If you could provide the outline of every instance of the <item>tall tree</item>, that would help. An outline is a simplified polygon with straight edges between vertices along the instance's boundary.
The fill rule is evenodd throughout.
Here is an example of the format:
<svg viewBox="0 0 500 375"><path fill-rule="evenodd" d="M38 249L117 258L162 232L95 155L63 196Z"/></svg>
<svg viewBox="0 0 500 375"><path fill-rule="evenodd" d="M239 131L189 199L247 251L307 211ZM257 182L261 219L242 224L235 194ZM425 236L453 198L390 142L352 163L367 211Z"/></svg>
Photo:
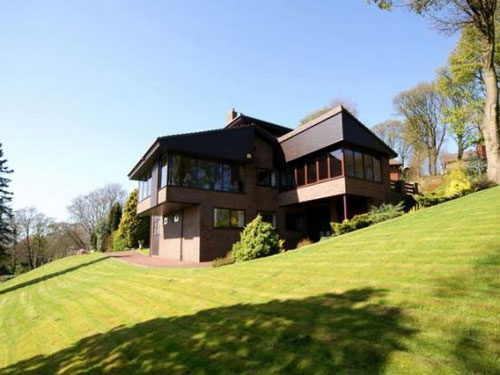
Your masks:
<svg viewBox="0 0 500 375"><path fill-rule="evenodd" d="M120 202L115 202L111 207L108 217L108 226L110 231L112 232L118 229L119 225L122 215L122 207Z"/></svg>
<svg viewBox="0 0 500 375"><path fill-rule="evenodd" d="M140 242L147 244L149 241L149 216L145 217L141 217L137 213L138 193L138 189L134 189L130 194L125 205L122 218L118 229L120 234L127 242L127 247L133 248L138 247Z"/></svg>
<svg viewBox="0 0 500 375"><path fill-rule="evenodd" d="M87 235L87 239L92 247L96 247L96 230L98 225L101 221L106 219L110 209L115 202L121 202L126 198L126 193L119 184L110 184L90 192L89 194L79 196L74 198L68 210L73 221L81 224Z"/></svg>
<svg viewBox="0 0 500 375"><path fill-rule="evenodd" d="M412 146L410 142L404 137L403 128L403 123L398 120L389 120L375 125L372 129L372 131L397 153L400 160L404 167L408 163L412 150Z"/></svg>
<svg viewBox="0 0 500 375"><path fill-rule="evenodd" d="M451 136L457 144L457 157L461 161L464 151L471 145L478 142L480 138L477 133L478 127L478 123L482 117L482 101L477 95L471 84L467 82L459 82L447 66L438 70L437 77L437 87L443 97L443 121L447 124L449 132Z"/></svg>
<svg viewBox="0 0 500 375"><path fill-rule="evenodd" d="M7 161L4 157L2 145L0 142L0 258L2 258L10 244L12 234L12 230L10 225L12 217L12 210L10 206L10 203L12 199L12 192L9 191L9 184L11 180L5 176L13 172L12 170L7 167Z"/></svg>
<svg viewBox="0 0 500 375"><path fill-rule="evenodd" d="M50 259L46 255L48 237L53 221L43 214L38 212L33 206L15 211L15 218L19 231L20 242L19 244L21 247L28 260L30 269L34 269Z"/></svg>
<svg viewBox="0 0 500 375"><path fill-rule="evenodd" d="M397 3L408 7L418 14L430 17L434 22L437 28L448 33L459 31L469 27L477 32L481 58L481 71L485 89L484 114L481 126L487 153L487 170L488 176L492 181L500 182L500 133L498 103L499 96L497 72L495 68L496 34L495 28L498 5L498 0L408 0L404 1L390 0L368 0L368 2L374 3L383 9L390 9Z"/></svg>
<svg viewBox="0 0 500 375"><path fill-rule="evenodd" d="M441 118L443 102L442 97L436 88L434 84L425 83L421 83L414 88L403 92L396 96L393 101L396 111L404 117L404 126L403 131L404 135L415 147L426 151L429 163L429 175L437 175L437 160L446 135L446 127Z"/></svg>
<svg viewBox="0 0 500 375"><path fill-rule="evenodd" d="M349 99L341 97L335 97L331 103L325 106L310 113L304 117L300 121L299 126L303 125L317 118L326 113L337 106L341 105L351 113L352 115L357 116L358 114L358 108L357 103Z"/></svg>

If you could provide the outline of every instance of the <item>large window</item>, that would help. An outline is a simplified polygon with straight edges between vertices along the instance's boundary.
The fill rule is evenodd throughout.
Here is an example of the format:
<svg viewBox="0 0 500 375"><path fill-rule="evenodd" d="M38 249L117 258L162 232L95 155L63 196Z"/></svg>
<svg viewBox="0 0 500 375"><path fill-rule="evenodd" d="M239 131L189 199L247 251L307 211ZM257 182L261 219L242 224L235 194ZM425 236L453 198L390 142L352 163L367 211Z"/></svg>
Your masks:
<svg viewBox="0 0 500 375"><path fill-rule="evenodd" d="M160 163L160 170L159 185L161 189L167 185L167 179L168 163L168 159L166 155L162 157Z"/></svg>
<svg viewBox="0 0 500 375"><path fill-rule="evenodd" d="M360 152L355 151L354 154L354 162L355 172L354 176L357 178L364 178L364 169L363 158L363 154Z"/></svg>
<svg viewBox="0 0 500 375"><path fill-rule="evenodd" d="M345 170L345 174L348 176L354 177L355 175L355 170L354 153L352 150L346 149L344 150L344 154L345 166L344 164Z"/></svg>
<svg viewBox="0 0 500 375"><path fill-rule="evenodd" d="M139 189L138 200L141 201L145 199L150 196L151 196L152 182L152 170L150 169L149 171L143 179L139 180Z"/></svg>
<svg viewBox="0 0 500 375"><path fill-rule="evenodd" d="M296 186L300 186L305 185L305 167L303 163L299 163L301 164L297 165L296 172Z"/></svg>
<svg viewBox="0 0 500 375"><path fill-rule="evenodd" d="M329 177L328 164L328 156L326 153L319 156L318 157L318 177L320 181Z"/></svg>
<svg viewBox="0 0 500 375"><path fill-rule="evenodd" d="M336 148L338 149L323 152L295 161L285 170L280 172L280 186L281 190L288 190L327 179L339 177L344 175L371 181L382 182L381 159L373 155L347 148Z"/></svg>
<svg viewBox="0 0 500 375"><path fill-rule="evenodd" d="M338 149L329 153L330 171L330 177L337 177L342 175L342 157L343 159L342 149Z"/></svg>
<svg viewBox="0 0 500 375"><path fill-rule="evenodd" d="M245 211L243 210L224 209L220 208L214 208L214 228L243 228L245 225Z"/></svg>
<svg viewBox="0 0 500 375"><path fill-rule="evenodd" d="M306 162L307 168L307 182L308 184L313 183L317 181L317 169L316 158L314 158L307 160L307 164Z"/></svg>
<svg viewBox="0 0 500 375"><path fill-rule="evenodd" d="M374 180L377 182L382 182L382 181L381 162L379 158L375 157L373 157L373 162L374 176Z"/></svg>
<svg viewBox="0 0 500 375"><path fill-rule="evenodd" d="M178 155L170 155L168 159L168 185L175 186L198 188L209 190L236 192L244 192L244 179L243 175L244 171L244 167L235 164L223 163L201 159L197 159Z"/></svg>
<svg viewBox="0 0 500 375"><path fill-rule="evenodd" d="M257 185L264 186L272 187L276 187L277 185L277 180L276 171L272 170L264 169L257 168Z"/></svg>

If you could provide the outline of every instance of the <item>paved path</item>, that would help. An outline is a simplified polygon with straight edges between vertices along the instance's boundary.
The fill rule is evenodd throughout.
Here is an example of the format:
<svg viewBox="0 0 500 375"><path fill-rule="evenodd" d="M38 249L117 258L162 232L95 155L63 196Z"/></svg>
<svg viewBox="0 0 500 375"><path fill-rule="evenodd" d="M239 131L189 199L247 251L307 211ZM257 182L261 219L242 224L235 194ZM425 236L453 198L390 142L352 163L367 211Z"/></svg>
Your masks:
<svg viewBox="0 0 500 375"><path fill-rule="evenodd" d="M147 267L168 268L192 268L209 267L211 264L211 262L204 262L198 263L192 262L188 262L173 260L157 257L152 257L145 255L139 253L135 251L124 251L120 252L116 252L108 253L109 257L113 258L133 264Z"/></svg>

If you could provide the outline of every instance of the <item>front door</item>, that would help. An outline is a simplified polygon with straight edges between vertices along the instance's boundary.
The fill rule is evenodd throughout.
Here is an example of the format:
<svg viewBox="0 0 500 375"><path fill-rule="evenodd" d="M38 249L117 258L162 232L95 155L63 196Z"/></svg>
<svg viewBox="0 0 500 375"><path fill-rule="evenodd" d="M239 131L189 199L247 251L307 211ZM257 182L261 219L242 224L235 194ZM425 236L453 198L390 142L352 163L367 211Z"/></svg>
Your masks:
<svg viewBox="0 0 500 375"><path fill-rule="evenodd" d="M159 254L159 245L160 231L160 227L161 223L160 222L160 218L156 217L154 217L152 221L152 228L151 233L152 231L151 251L151 255L156 256Z"/></svg>
<svg viewBox="0 0 500 375"><path fill-rule="evenodd" d="M318 241L322 237L331 235L331 228L330 224L331 220L330 211L330 205L325 205L323 206L312 207L306 210L307 234L309 238L313 241Z"/></svg>

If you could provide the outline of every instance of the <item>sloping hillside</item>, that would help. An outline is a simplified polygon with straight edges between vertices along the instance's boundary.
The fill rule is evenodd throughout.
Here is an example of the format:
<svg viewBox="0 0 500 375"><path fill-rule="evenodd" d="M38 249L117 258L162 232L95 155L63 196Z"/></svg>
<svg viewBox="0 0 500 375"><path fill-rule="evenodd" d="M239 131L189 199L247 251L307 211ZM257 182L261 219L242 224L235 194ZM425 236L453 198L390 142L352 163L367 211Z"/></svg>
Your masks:
<svg viewBox="0 0 500 375"><path fill-rule="evenodd" d="M497 374L500 370L500 186L299 250L265 259L214 269L148 269L130 265L98 255L77 256L54 262L0 286L0 374L253 374L367 374L455 374L460 373Z"/></svg>

